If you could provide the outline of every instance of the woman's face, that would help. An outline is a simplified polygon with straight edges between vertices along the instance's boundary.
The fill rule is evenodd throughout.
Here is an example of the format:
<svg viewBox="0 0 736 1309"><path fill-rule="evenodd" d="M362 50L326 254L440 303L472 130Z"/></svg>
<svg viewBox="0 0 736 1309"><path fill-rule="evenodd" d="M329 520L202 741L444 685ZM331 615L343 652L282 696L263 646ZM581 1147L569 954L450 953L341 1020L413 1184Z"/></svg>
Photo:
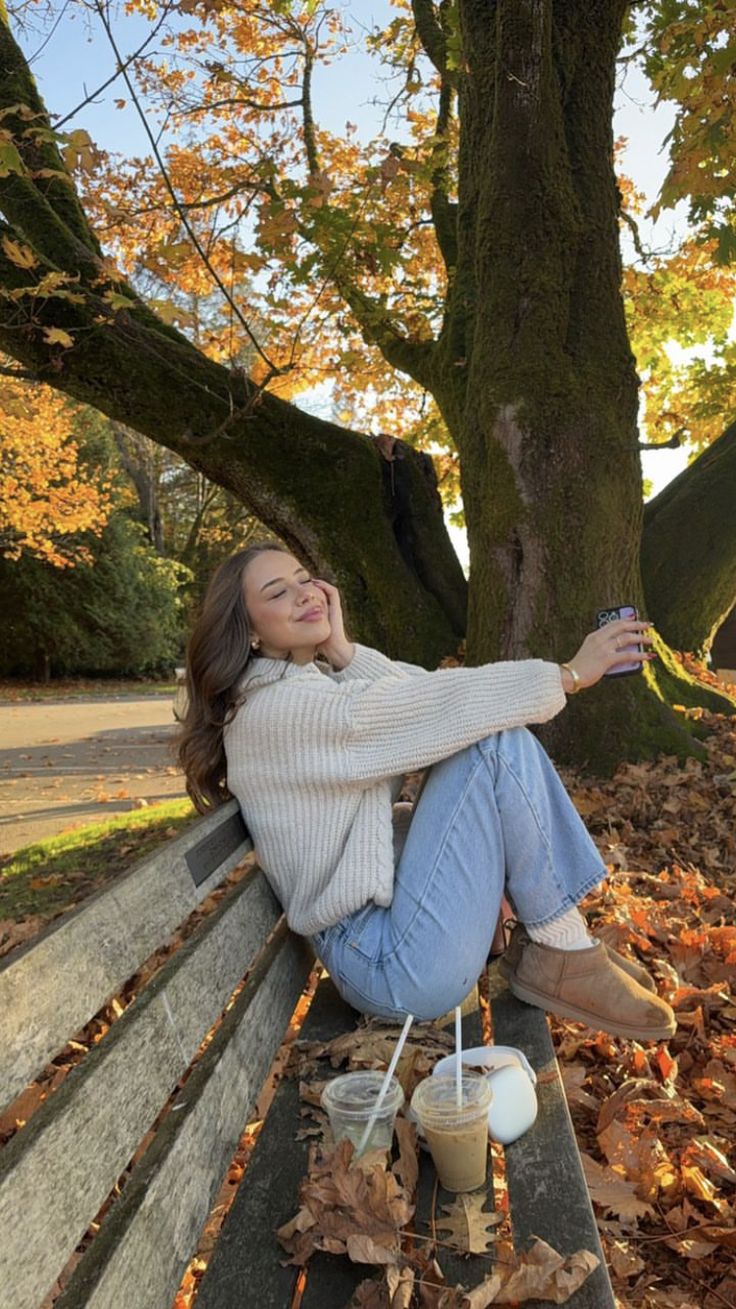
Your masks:
<svg viewBox="0 0 736 1309"><path fill-rule="evenodd" d="M329 639L331 629L327 616L327 601L325 595L313 582L307 570L290 553L268 550L257 554L247 566L244 576L245 603L251 626L251 639L260 642L259 652L271 658L285 658L290 655L295 663L304 664L312 660L318 647Z"/></svg>

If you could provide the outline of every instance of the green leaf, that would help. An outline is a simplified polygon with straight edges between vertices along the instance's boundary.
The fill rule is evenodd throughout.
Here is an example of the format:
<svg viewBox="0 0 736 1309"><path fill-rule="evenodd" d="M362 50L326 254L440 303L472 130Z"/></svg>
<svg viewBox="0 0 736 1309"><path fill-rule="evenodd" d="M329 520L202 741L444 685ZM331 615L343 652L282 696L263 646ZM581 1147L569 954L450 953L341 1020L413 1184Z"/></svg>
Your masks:
<svg viewBox="0 0 736 1309"><path fill-rule="evenodd" d="M722 265L732 263L736 258L736 231L731 227L727 225L723 225L713 229L713 234L717 239L718 243L716 257L717 262Z"/></svg>
<svg viewBox="0 0 736 1309"><path fill-rule="evenodd" d="M12 174L23 175L26 170L20 155L15 145L9 142L2 142L0 145L0 177L6 177Z"/></svg>
<svg viewBox="0 0 736 1309"><path fill-rule="evenodd" d="M104 293L103 298L114 310L122 310L136 307L136 301L130 297L118 292L110 290Z"/></svg>

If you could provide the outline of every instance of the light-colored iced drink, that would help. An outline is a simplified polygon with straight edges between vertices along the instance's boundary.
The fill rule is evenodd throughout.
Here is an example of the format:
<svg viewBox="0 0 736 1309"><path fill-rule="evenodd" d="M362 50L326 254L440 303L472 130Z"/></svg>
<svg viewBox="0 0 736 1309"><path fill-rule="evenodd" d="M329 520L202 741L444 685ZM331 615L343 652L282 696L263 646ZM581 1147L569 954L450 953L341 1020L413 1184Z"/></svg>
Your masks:
<svg viewBox="0 0 736 1309"><path fill-rule="evenodd" d="M391 1150L395 1117L404 1100L402 1088L396 1078L392 1077L387 1092L379 1110L375 1108L384 1079L384 1074L378 1071L357 1071L339 1076L326 1084L321 1095L321 1101L328 1114L335 1142L348 1138L362 1154L374 1149ZM366 1129L370 1122L370 1133L361 1148Z"/></svg>
<svg viewBox="0 0 736 1309"><path fill-rule="evenodd" d="M442 1185L450 1191L469 1191L484 1186L486 1178L488 1139L488 1114L492 1096L491 1086L485 1077L465 1073L461 1080L461 1101L458 1105L455 1077L443 1076L427 1078L416 1088L411 1106L421 1125Z"/></svg>

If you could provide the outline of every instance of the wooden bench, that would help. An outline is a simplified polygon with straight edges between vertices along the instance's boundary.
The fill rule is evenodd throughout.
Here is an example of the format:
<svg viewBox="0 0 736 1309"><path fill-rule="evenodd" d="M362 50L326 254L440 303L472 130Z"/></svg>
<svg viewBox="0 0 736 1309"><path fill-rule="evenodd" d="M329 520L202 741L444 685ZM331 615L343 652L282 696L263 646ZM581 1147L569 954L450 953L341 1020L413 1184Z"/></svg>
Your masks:
<svg viewBox="0 0 736 1309"><path fill-rule="evenodd" d="M257 866L233 875L252 847L234 801L201 820L81 906L52 923L38 939L0 964L0 1107L9 1105L175 933L204 899L225 880L223 898L156 971L117 1019L0 1153L0 1309L39 1309L81 1243L84 1249L55 1303L60 1309L169 1309L314 963L305 943L288 932L277 902ZM290 1304L297 1270L284 1266L273 1230L296 1213L298 1187L305 1170L307 1143L293 1140L298 1119L297 1086L283 1079L200 1288L196 1309L280 1309ZM506 1151L514 1238L523 1247L534 1232L566 1254L583 1247L602 1255L544 1016L500 990L492 1005L496 1040L523 1047L540 1074L540 1114L535 1128ZM320 1254L310 1264L302 1309L343 1309L354 1287L371 1270ZM325 978L320 984L301 1035L324 1040L354 1026L355 1017ZM612 1309L614 1301L603 1263L569 1303L575 1309ZM489 1270L481 1258L446 1263L447 1279L477 1284ZM430 1164L420 1174L419 1203L426 1211L434 1179ZM478 1017L466 1020L465 1043L479 1043ZM106 1211L92 1240L88 1229L104 1205ZM223 1016L203 1054L202 1041Z"/></svg>

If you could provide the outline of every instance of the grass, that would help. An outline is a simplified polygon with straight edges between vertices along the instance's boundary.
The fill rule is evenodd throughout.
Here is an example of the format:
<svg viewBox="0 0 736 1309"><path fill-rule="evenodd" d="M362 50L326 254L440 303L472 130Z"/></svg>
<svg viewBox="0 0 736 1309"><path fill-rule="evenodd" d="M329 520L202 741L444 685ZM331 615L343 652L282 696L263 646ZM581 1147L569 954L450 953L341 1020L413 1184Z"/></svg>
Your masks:
<svg viewBox="0 0 736 1309"><path fill-rule="evenodd" d="M172 680L150 680L86 678L82 679L61 679L44 683L0 681L0 703L30 703L54 700L70 700L121 695L147 696L152 695L175 695L178 685Z"/></svg>
<svg viewBox="0 0 736 1309"><path fill-rule="evenodd" d="M46 919L74 906L128 869L136 862L149 854L193 820L195 813L188 799L174 799L145 809L132 811L105 821L93 823L24 847L0 859L0 920L16 921L38 915Z"/></svg>

